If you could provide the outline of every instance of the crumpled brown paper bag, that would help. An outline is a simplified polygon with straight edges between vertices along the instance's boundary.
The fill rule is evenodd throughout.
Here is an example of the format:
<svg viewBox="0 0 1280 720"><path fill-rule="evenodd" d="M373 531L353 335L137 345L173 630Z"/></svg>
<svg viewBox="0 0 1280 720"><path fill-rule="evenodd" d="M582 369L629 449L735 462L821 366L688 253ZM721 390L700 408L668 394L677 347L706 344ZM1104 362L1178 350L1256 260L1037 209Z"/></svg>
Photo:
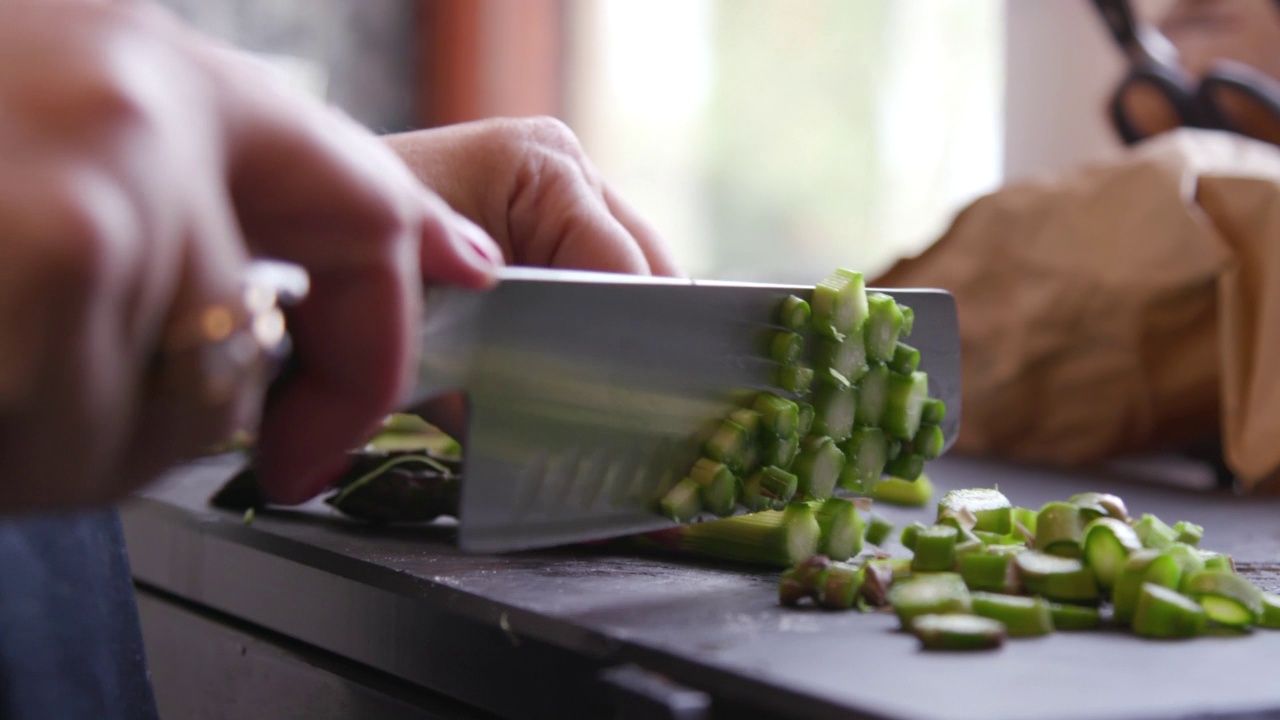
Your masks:
<svg viewBox="0 0 1280 720"><path fill-rule="evenodd" d="M918 257L898 263L873 284L888 287L942 287L952 292L958 300L963 352L963 423L957 451L1062 465L1088 464L1126 453L1186 447L1220 435L1228 464L1247 490L1280 493L1280 148L1224 133L1186 130L1161 136L1111 161L1056 177L1010 185L973 203L958 215L944 237Z"/></svg>

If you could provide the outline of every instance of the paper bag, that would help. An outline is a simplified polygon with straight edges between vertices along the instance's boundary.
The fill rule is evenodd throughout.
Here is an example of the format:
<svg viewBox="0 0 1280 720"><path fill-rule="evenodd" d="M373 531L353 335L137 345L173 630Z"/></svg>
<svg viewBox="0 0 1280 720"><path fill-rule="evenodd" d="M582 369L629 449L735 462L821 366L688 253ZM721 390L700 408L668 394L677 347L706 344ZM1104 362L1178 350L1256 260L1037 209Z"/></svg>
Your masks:
<svg viewBox="0 0 1280 720"><path fill-rule="evenodd" d="M873 283L885 287L944 287L958 300L963 356L963 423L957 451L1056 465L1084 465L1128 453L1185 448L1221 437L1228 464L1246 489L1280 491L1280 418L1280 148L1225 133L1185 130L1161 136L1111 161L1052 178L1014 184L982 198L963 210L943 237L918 257L900 262Z"/></svg>

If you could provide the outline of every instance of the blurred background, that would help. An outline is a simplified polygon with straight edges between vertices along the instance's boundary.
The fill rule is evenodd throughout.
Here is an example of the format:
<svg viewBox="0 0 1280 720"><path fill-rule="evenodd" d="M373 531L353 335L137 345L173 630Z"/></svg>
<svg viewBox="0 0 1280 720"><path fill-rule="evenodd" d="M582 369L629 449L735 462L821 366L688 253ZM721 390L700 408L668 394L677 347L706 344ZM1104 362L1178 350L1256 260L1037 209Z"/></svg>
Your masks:
<svg viewBox="0 0 1280 720"><path fill-rule="evenodd" d="M697 276L809 283L837 264L875 274L900 257L915 255L939 235L962 205L1005 182L1080 164L1120 148L1103 114L1106 99L1121 71L1121 58L1088 0L166 0L169 5L206 30L252 50L280 57L281 67L375 130L393 132L492 116L555 115L570 125L603 171L669 240L686 270ZM1157 12L1163 0L1136 3L1142 14Z"/></svg>

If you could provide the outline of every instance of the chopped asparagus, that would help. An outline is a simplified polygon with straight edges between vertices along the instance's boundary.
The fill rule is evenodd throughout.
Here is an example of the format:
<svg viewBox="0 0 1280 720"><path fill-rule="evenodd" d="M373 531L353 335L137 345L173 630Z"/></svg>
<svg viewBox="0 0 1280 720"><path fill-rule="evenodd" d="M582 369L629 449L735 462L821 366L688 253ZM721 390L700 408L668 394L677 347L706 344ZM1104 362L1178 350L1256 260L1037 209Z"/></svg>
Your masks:
<svg viewBox="0 0 1280 720"><path fill-rule="evenodd" d="M1258 623L1259 627L1271 629L1280 629L1280 595L1269 593L1264 593L1262 600L1263 611Z"/></svg>
<svg viewBox="0 0 1280 720"><path fill-rule="evenodd" d="M769 352L771 359L776 362L789 365L797 362L803 353L804 345L804 338L796 332L786 331L780 331L773 334L769 344Z"/></svg>
<svg viewBox="0 0 1280 720"><path fill-rule="evenodd" d="M958 531L954 528L942 524L921 529L917 532L913 548L914 554L912 565L913 573L923 572L952 571L955 566L955 555Z"/></svg>
<svg viewBox="0 0 1280 720"><path fill-rule="evenodd" d="M1093 572L1077 559L1050 555L1034 551L1027 551L1016 555L1015 560L1024 584L1027 590L1053 601L1083 604L1093 604L1099 600L1099 591Z"/></svg>
<svg viewBox="0 0 1280 720"><path fill-rule="evenodd" d="M1083 530L1079 507L1071 503L1059 502L1050 502L1043 505L1037 516L1034 548L1042 552L1069 558L1080 558L1082 551L1081 545Z"/></svg>
<svg viewBox="0 0 1280 720"><path fill-rule="evenodd" d="M905 442L914 438L920 427L922 406L928 395L928 378L926 373L918 371L907 375L888 373L888 384L884 415L881 424L889 435Z"/></svg>
<svg viewBox="0 0 1280 720"><path fill-rule="evenodd" d="M819 605L832 609L847 609L851 608L861 589L865 575L859 567L841 562L833 562L826 572L816 594L816 600Z"/></svg>
<svg viewBox="0 0 1280 720"><path fill-rule="evenodd" d="M1203 537L1204 528L1199 525L1185 521L1179 521L1172 527L1177 535L1176 539L1177 541L1194 547L1199 545Z"/></svg>
<svg viewBox="0 0 1280 720"><path fill-rule="evenodd" d="M929 398L923 402L921 412L921 423L924 425L941 425L945 418L947 409L945 404L942 400L935 398Z"/></svg>
<svg viewBox="0 0 1280 720"><path fill-rule="evenodd" d="M1203 570L1193 575L1182 585L1182 591L1200 604L1210 620L1222 625L1233 627L1246 627L1257 623L1264 613L1263 593L1245 578L1230 572L1219 570Z"/></svg>
<svg viewBox="0 0 1280 720"><path fill-rule="evenodd" d="M778 322L787 329L798 332L808 327L811 315L811 308L808 302L796 296L790 295L783 299L779 305L777 316Z"/></svg>
<svg viewBox="0 0 1280 720"><path fill-rule="evenodd" d="M1080 508L1082 518L1087 522L1102 516L1110 517L1127 522L1129 518L1125 504L1121 498L1112 494L1093 492L1076 494L1067 501L1076 505Z"/></svg>
<svg viewBox="0 0 1280 720"><path fill-rule="evenodd" d="M1174 557L1152 549L1144 549L1131 553L1115 582L1112 592L1113 618L1119 625L1131 624L1142 586L1147 583L1153 583L1172 589L1177 587L1180 581L1180 568Z"/></svg>
<svg viewBox="0 0 1280 720"><path fill-rule="evenodd" d="M925 458L921 455L913 453L901 453L887 462L884 469L887 474L907 480L916 480L923 472Z"/></svg>
<svg viewBox="0 0 1280 720"><path fill-rule="evenodd" d="M921 642L923 648L927 650L980 650L999 648L1003 643L1006 635L1004 626L998 621L972 615L948 615L931 614L915 617L911 624L911 631Z"/></svg>
<svg viewBox="0 0 1280 720"><path fill-rule="evenodd" d="M814 408L810 403L797 403L798 410L796 434L801 437L808 435L811 431L815 417L815 412Z"/></svg>
<svg viewBox="0 0 1280 720"><path fill-rule="evenodd" d="M1049 603L1049 607L1055 629L1063 631L1094 629L1100 625L1101 621L1100 613L1097 608L1068 604Z"/></svg>
<svg viewBox="0 0 1280 720"><path fill-rule="evenodd" d="M904 321L902 310L891 296L880 293L867 293L868 316L865 327L866 352L868 357L873 360L887 363L893 359L895 351Z"/></svg>
<svg viewBox="0 0 1280 720"><path fill-rule="evenodd" d="M838 561L845 560L858 554L862 548L865 530L863 521L853 501L843 498L832 497L815 504L815 512L821 531L820 543L818 552Z"/></svg>
<svg viewBox="0 0 1280 720"><path fill-rule="evenodd" d="M915 452L925 460L931 460L940 457L945 446L945 437L940 427L936 425L922 425L911 443Z"/></svg>
<svg viewBox="0 0 1280 720"><path fill-rule="evenodd" d="M795 402L772 393L760 393L756 398L753 404L753 409L760 414L764 428L768 429L774 436L787 436L797 432L799 408Z"/></svg>
<svg viewBox="0 0 1280 720"><path fill-rule="evenodd" d="M945 518L967 512L971 514L974 520L972 530L1007 534L1012 529L1012 506L1008 498L997 490L985 488L950 490L940 498L937 509L937 517L939 521Z"/></svg>
<svg viewBox="0 0 1280 720"><path fill-rule="evenodd" d="M800 437L793 432L782 436L770 434L766 434L761 441L761 464L775 466L781 468L791 468L799 450Z"/></svg>
<svg viewBox="0 0 1280 720"><path fill-rule="evenodd" d="M815 286L811 303L812 314L811 321L815 333L826 338L840 339L861 330L868 316L868 299L862 274L843 269L838 269Z"/></svg>
<svg viewBox="0 0 1280 720"><path fill-rule="evenodd" d="M796 476L775 466L767 466L749 475L743 486L743 502L751 511L761 511L769 509L779 509L793 498L798 488L798 480Z"/></svg>
<svg viewBox="0 0 1280 720"><path fill-rule="evenodd" d="M1132 630L1140 636L1156 638L1186 638L1202 634L1206 630L1207 618L1206 613L1196 602L1166 587L1152 583L1142 583L1132 621Z"/></svg>
<svg viewBox="0 0 1280 720"><path fill-rule="evenodd" d="M1142 549L1141 543L1133 529L1123 522L1111 517L1099 517L1091 522L1085 529L1084 538L1084 556L1089 566L1094 572L1100 587L1104 590L1111 589L1130 554Z"/></svg>
<svg viewBox="0 0 1280 720"><path fill-rule="evenodd" d="M892 522L875 513L871 513L866 527L865 538L866 542L875 545L882 545L888 538L895 527Z"/></svg>
<svg viewBox="0 0 1280 720"><path fill-rule="evenodd" d="M934 487L927 475L921 474L916 480L907 480L891 476L874 483L868 493L875 501L893 505L916 507L922 507L928 504L934 493ZM857 455L856 463L861 462L861 455Z"/></svg>
<svg viewBox="0 0 1280 720"><path fill-rule="evenodd" d="M863 426L870 427L880 426L885 416L888 404L889 384L890 371L883 364L873 364L860 383L858 397L858 405L856 415L856 422Z"/></svg>
<svg viewBox="0 0 1280 720"><path fill-rule="evenodd" d="M846 457L846 465L840 479L841 487L852 490L871 490L873 494L884 471L888 453L887 442L882 429L860 427L853 430L851 436L844 446Z"/></svg>
<svg viewBox="0 0 1280 720"><path fill-rule="evenodd" d="M892 585L889 590L889 600L904 630L910 628L912 619L922 615L933 614L968 613L971 608L970 595L959 574L942 572L923 575L914 575L910 578Z"/></svg>
<svg viewBox="0 0 1280 720"><path fill-rule="evenodd" d="M1009 637L1029 637L1046 635L1054 631L1054 626L1049 603L1040 598L1021 597L983 592L973 592L971 596L972 611L976 615L989 618L1001 622L1005 627Z"/></svg>
<svg viewBox="0 0 1280 720"><path fill-rule="evenodd" d="M814 555L817 549L821 530L813 510L807 504L789 504L783 511L767 511L707 522L695 523L646 535L648 542L665 548L710 557L787 568Z"/></svg>
<svg viewBox="0 0 1280 720"><path fill-rule="evenodd" d="M813 432L830 437L833 441L840 443L850 438L855 420L856 404L856 393L850 388L845 388L834 385L824 385L815 394L813 399L814 419L812 425Z"/></svg>
<svg viewBox="0 0 1280 720"><path fill-rule="evenodd" d="M815 499L824 499L831 496L845 462L845 457L830 437L811 435L802 442L800 452L793 465L793 469L799 480L799 494L804 497Z"/></svg>
<svg viewBox="0 0 1280 720"><path fill-rule="evenodd" d="M865 343L862 338L855 334L847 337L842 341L825 338L820 338L816 345L814 356L815 367L824 370L834 370L841 376L852 382L857 382L871 369L867 359Z"/></svg>
<svg viewBox="0 0 1280 720"><path fill-rule="evenodd" d="M915 372L919 366L921 358L919 350L899 341L894 349L892 357L886 363L892 371L905 375Z"/></svg>
<svg viewBox="0 0 1280 720"><path fill-rule="evenodd" d="M678 522L687 522L696 516L702 509L702 485L693 479L686 477L669 490L661 499L659 503L661 515Z"/></svg>
<svg viewBox="0 0 1280 720"><path fill-rule="evenodd" d="M985 552L975 552L960 555L958 559L958 570L970 590L1010 594L1018 592L1020 588L1020 582L1013 554Z"/></svg>
<svg viewBox="0 0 1280 720"><path fill-rule="evenodd" d="M1176 542L1178 533L1154 515L1145 514L1132 526L1146 548L1164 549Z"/></svg>

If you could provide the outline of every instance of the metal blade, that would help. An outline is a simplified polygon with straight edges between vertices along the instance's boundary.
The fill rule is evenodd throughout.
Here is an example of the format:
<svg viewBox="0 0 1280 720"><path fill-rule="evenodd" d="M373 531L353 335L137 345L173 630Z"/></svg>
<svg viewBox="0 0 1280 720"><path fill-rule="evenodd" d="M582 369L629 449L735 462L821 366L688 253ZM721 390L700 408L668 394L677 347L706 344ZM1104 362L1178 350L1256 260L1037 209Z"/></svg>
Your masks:
<svg viewBox="0 0 1280 720"><path fill-rule="evenodd" d="M789 293L808 299L813 287L721 283L540 270L508 270L495 290L481 294L445 291L428 301L454 309L436 316L424 368L424 395L454 384L469 392L469 424L459 543L467 551L487 552L534 548L661 529L675 524L655 513L654 502L689 469L710 429L752 391L774 390L766 345L777 304ZM917 314L911 342L920 350L933 394L949 406L944 431L949 446L955 439L960 417L959 341L954 300L945 291L888 291Z"/></svg>

